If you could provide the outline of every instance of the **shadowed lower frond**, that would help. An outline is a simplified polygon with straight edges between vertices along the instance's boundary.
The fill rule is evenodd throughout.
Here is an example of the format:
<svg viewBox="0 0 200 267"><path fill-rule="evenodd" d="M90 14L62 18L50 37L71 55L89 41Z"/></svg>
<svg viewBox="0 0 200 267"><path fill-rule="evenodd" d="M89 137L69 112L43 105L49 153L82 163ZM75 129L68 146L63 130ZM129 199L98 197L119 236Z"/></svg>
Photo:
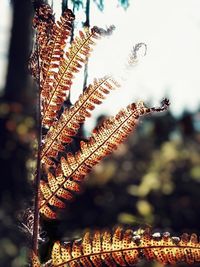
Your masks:
<svg viewBox="0 0 200 267"><path fill-rule="evenodd" d="M85 122L85 118L90 116L90 111L94 109L96 104L101 104L106 95L112 90L119 86L111 77L107 76L99 80L95 80L93 84L89 85L80 96L74 105L69 109L65 109L60 118L56 123L54 123L48 132L44 140L44 144L41 155L41 161L47 165L52 164L51 158L56 158L59 152L65 149L64 145L71 142L72 138L77 132L80 127L81 123Z"/></svg>
<svg viewBox="0 0 200 267"><path fill-rule="evenodd" d="M73 242L64 243L56 242L53 247L52 252L52 266L83 267L99 267L105 265L110 267L121 266L134 266L140 259L155 260L162 264L175 264L183 261L189 264L200 262L200 244L196 235L196 234L189 235L184 233L181 237L170 237L169 233L163 233L162 235L159 233L152 234L148 229L139 231L142 233L133 232L132 229L123 230L123 229L119 227L112 233L108 231L99 232L101 231L96 231L92 234L88 232L83 236L83 238Z"/></svg>
<svg viewBox="0 0 200 267"><path fill-rule="evenodd" d="M56 218L56 213L51 209L54 207L63 208L64 206L62 199L67 199L70 192L70 201L74 194L80 192L80 184L85 176L92 168L95 165L103 158L115 150L119 144L123 142L136 126L140 116L156 111L156 112L165 110L168 105L168 101L166 99L162 107L157 109L155 108L147 108L140 102L136 104L132 104L118 113L116 116L108 119L94 132L87 142L81 141L80 146L80 150L73 155L72 153L68 153L66 158L62 157L61 160L61 166L58 166L54 175L51 173L48 174L48 182L42 181L40 186L41 192L41 199L40 212L49 218ZM49 182L49 178L53 179L53 182Z"/></svg>
<svg viewBox="0 0 200 267"><path fill-rule="evenodd" d="M64 56L61 61L59 66L58 71L53 77L54 81L46 90L49 94L45 95L46 98L42 116L42 122L43 126L50 127L56 119L57 112L59 111L63 102L66 98L66 94L71 87L72 83L75 73L79 72L79 71L82 66L86 61L89 56L92 50L91 46L95 44L94 40L99 38L101 36L95 28L89 29L85 27L84 31L80 31L78 35L74 40L69 48L69 50Z"/></svg>
<svg viewBox="0 0 200 267"><path fill-rule="evenodd" d="M53 11L49 4L43 3L45 4L40 4L38 8L37 6L36 9L33 20L33 28L35 28L37 32L36 31L37 35L36 37L37 39L36 41L39 47L40 47L40 55L44 54L43 53L43 49L47 48L46 47L46 45L51 38L53 32L53 28L55 24L55 18L53 14ZM43 59L42 55L41 58Z"/></svg>
<svg viewBox="0 0 200 267"><path fill-rule="evenodd" d="M40 2L40 4L36 9L33 20L33 26L36 30L36 45L35 49L33 49L31 56L30 55L28 67L31 74L37 82L38 80L39 82L39 75L40 71L38 67L41 69L40 59L43 60L43 55L45 55L48 51L46 50L47 44L51 38L53 30L53 28L55 24L55 20L52 9L51 8L48 4L41 4Z"/></svg>

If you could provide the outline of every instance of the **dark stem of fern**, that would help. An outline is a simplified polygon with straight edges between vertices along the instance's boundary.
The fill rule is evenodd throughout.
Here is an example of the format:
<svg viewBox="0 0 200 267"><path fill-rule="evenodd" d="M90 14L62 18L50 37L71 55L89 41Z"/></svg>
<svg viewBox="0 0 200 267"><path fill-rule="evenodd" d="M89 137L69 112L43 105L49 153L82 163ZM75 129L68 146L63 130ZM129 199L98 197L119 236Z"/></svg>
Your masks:
<svg viewBox="0 0 200 267"><path fill-rule="evenodd" d="M35 197L34 202L34 220L33 231L32 244L32 248L35 254L37 255L38 253L38 246L39 226L39 197L40 191L39 193L40 187L39 189L40 184L41 174L41 152L42 134L41 115L41 103L40 84L40 71L39 52L39 46L40 45L36 44L37 48L38 60L38 105L37 120L38 138L38 142L37 161L37 165L36 174L34 182Z"/></svg>

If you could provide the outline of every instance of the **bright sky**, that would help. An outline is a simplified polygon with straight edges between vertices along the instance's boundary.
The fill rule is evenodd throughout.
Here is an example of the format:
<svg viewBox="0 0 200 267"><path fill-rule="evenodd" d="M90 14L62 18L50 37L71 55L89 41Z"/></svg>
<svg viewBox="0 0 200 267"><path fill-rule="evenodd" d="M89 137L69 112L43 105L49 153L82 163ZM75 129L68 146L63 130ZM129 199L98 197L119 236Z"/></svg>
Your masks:
<svg viewBox="0 0 200 267"><path fill-rule="evenodd" d="M147 55L139 61L141 62L129 73L126 81L121 88L111 94L105 102L104 105L97 108L96 114L102 112L114 114L120 108L131 102L138 100L150 101L157 106L159 102L166 95L170 98L172 111L179 115L185 107L190 110L196 110L200 105L200 15L199 17L200 4L200 0L130 0L130 7L125 11L117 5L117 0L108 0L105 5L105 9L103 13L99 12L93 3L91 9L91 25L95 25L103 27L113 24L116 26L115 33L110 37L103 40L98 43L92 56L90 59L89 80L92 81L94 77L101 77L107 74L112 73L117 80L120 77L124 68L124 63L133 45L139 42L145 42L148 47ZM5 63L5 52L6 44L4 40L6 36L5 32L8 26L3 23L8 16L7 10L9 0L0 0L0 10L5 9L0 18L0 41L1 45L0 54L0 67L1 75L4 70L1 65ZM77 98L82 89L80 85L76 83L72 92L73 100ZM55 3L59 6L61 1L55 0L53 4L57 11ZM78 19L84 14L80 13L77 17ZM0 85L2 85L2 78L0 78Z"/></svg>

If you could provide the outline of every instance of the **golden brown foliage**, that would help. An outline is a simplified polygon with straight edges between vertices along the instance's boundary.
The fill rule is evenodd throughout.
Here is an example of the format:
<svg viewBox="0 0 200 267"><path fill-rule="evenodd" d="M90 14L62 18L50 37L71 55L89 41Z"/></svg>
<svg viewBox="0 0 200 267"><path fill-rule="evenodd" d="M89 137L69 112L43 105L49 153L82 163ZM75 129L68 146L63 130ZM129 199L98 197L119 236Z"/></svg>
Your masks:
<svg viewBox="0 0 200 267"><path fill-rule="evenodd" d="M42 163L49 165L53 164L50 158L56 158L59 152L65 151L64 145L69 143L72 141L72 137L76 135L79 128L81 124L85 121L86 117L91 116L90 111L94 109L96 104L101 104L106 94L108 94L110 90L112 90L119 86L111 77L107 76L103 78L95 81L94 80L94 84L89 85L84 91L83 93L76 102L70 109L65 109L60 118L56 123L54 123L48 132L44 140L44 144L41 155L41 159Z"/></svg>
<svg viewBox="0 0 200 267"><path fill-rule="evenodd" d="M37 7L34 15L33 24L33 28L35 28L37 33L36 36L36 47L34 48L29 60L29 69L32 75L36 80L37 81L39 81L39 77L41 76L41 68L39 60L43 61L43 56L47 51L46 52L47 45L51 37L53 29L55 23L55 19L53 15L53 12L51 8L48 4L41 4L39 8ZM37 68L39 67L40 69Z"/></svg>
<svg viewBox="0 0 200 267"><path fill-rule="evenodd" d="M69 108L61 109L63 103L67 98L74 76L86 62L89 56L96 39L112 31L112 26L107 31L95 27L91 29L85 28L74 40L67 50L67 40L71 33L74 15L70 10L66 10L61 17L59 22L55 23L52 9L46 4L42 4L36 11L34 19L34 26L37 31L36 39L37 48L32 54L29 67L33 76L39 83L41 100L41 121L43 130L41 153L39 159L42 164L42 177L40 182L39 203L40 214L49 219L57 219L57 210L65 207L66 201L71 201L81 190L83 180L93 167L118 147L137 126L140 117L150 113L163 111L168 108L169 101L165 99L160 108L148 108L141 102L129 105L115 116L107 119L97 128L93 132L90 138L77 144L81 148L76 152L70 152L68 145L76 136L81 125L90 114L97 104L101 104L107 94L120 85L112 77L108 76L95 81L87 87L73 106ZM156 233L152 234L149 228L134 232L130 229L124 230L119 227L112 233L108 231L96 231L92 234L88 231L81 240L61 244L58 240L54 245L52 251L52 260L47 262L44 266L93 267L99 267L104 264L110 267L121 266L134 266L140 259L155 260L163 264L176 264L182 261L188 264L200 261L200 245L196 235L184 234L180 237L170 237L170 233ZM140 43L133 48L133 56L128 64L133 65L137 60L137 52L144 43ZM32 267L41 267L40 263L36 253L31 252Z"/></svg>
<svg viewBox="0 0 200 267"><path fill-rule="evenodd" d="M32 251L30 253L31 266L34 267L41 267L41 265L39 259L36 254Z"/></svg>
<svg viewBox="0 0 200 267"><path fill-rule="evenodd" d="M84 30L79 32L79 36L75 38L65 55L61 60L59 65L53 65L56 69L58 66L58 72L53 73L53 78L50 77L50 82L45 89L46 93L41 95L44 97L44 107L42 117L42 124L45 126L50 127L57 117L57 113L60 109L62 104L67 97L66 93L71 87L72 83L75 73L79 72L79 70L86 61L91 51L91 46L95 44L94 40L100 37L95 28L91 29L85 28Z"/></svg>
<svg viewBox="0 0 200 267"><path fill-rule="evenodd" d="M47 134L42 136L42 143L40 159L43 166L42 178L40 184L40 213L44 215L48 218L56 218L55 208L64 208L65 206L63 199L70 200L74 198L74 194L80 192L81 188L81 183L86 175L92 168L96 164L103 158L114 150L120 143L124 141L129 134L135 127L140 116L155 111L162 111L166 109L168 105L167 101L164 102L162 107L158 109L152 108L147 108L141 103L133 104L121 111L114 117L107 120L94 132L87 142L81 141L79 151L75 153L66 153L66 145L70 143L76 134L81 125L90 114L97 104L101 104L106 95L111 90L120 85L112 78L107 76L102 79L96 80L87 88L72 107L61 112L61 108L68 95L74 76L86 61L89 56L96 39L102 35L106 35L113 31L112 25L107 31L94 27L91 30L87 28L79 32L79 36L75 37L74 41L70 44L68 49L66 49L67 39L70 35L74 18L74 14L70 10L66 10L61 17L59 22L55 23L51 8L46 4L42 4L36 11L33 24L37 32L36 38L37 46L30 63L33 76L37 78L37 72L40 89L41 103L41 122L42 126L47 128ZM134 62L137 58L137 51L144 44L140 43L133 48ZM38 65L32 63L37 60Z"/></svg>
<svg viewBox="0 0 200 267"><path fill-rule="evenodd" d="M67 40L71 33L72 27L72 23L74 19L75 18L73 14L70 10L66 10L61 17L59 21L55 24L53 26L51 37L48 41L44 49L44 51L40 52L42 59L40 69L40 73L41 75L40 80L41 94L43 101L43 108L44 108L50 93L50 88L52 85L54 78L56 74L56 70L59 66L60 62L63 57L64 53L64 48L66 45Z"/></svg>
<svg viewBox="0 0 200 267"><path fill-rule="evenodd" d="M40 212L50 219L56 218L56 214L49 206L60 208L64 208L65 204L60 198L71 200L74 193L78 193L80 190L80 185L83 179L92 168L95 165L106 156L115 150L119 144L123 142L136 126L139 118L143 115L156 111L157 112L165 110L169 103L165 101L162 107L157 109L155 108L148 108L144 106L142 102L131 104L126 109L122 110L114 117L107 119L92 135L87 142L81 141L80 146L80 150L74 154L70 153L67 154L66 158L62 157L61 160L61 165L57 166L55 176L49 170L48 175L48 182L41 181L41 201ZM75 127L71 123L69 130L74 131Z"/></svg>
<svg viewBox="0 0 200 267"><path fill-rule="evenodd" d="M119 227L112 233L108 231L95 231L94 234L86 233L81 240L62 244L60 242L56 242L53 247L52 254L52 266L65 266L72 267L76 266L93 267L100 267L103 263L110 267L118 266L134 266L140 259L145 258L148 260L155 260L163 264L175 264L183 261L189 264L200 261L200 244L196 235L196 234L189 235L184 233L181 237L171 237L168 232L161 234L159 233L151 234L150 229L140 230L140 234L134 233L132 229L124 230Z"/></svg>

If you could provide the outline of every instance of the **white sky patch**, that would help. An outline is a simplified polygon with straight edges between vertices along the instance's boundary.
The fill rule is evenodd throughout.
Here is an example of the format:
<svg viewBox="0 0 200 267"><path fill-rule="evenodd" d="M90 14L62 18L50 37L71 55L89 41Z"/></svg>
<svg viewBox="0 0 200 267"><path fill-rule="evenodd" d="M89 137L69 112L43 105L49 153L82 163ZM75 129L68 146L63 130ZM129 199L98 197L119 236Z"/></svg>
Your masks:
<svg viewBox="0 0 200 267"><path fill-rule="evenodd" d="M96 53L96 58L91 59L94 61L93 72L98 72L98 65L103 69L109 71L109 69L117 73L119 66L122 62L123 55L127 54L132 44L139 42L145 42L148 47L147 55L132 72L122 94L119 94L118 99L119 105L129 102L131 98L137 99L152 100L153 103L157 103L163 96L168 95L172 103L171 108L173 111L180 114L184 107L188 109L195 110L200 103L200 77L199 73L200 65L200 55L199 51L200 43L200 20L199 15L200 1L168 0L169 1L153 0L149 1L145 0L135 0L126 12L121 9L110 10L110 16L108 9L104 19L100 17L98 22L104 21L105 25L111 23L116 25L116 33L110 39L108 44L105 40L105 46L101 48L103 52ZM113 105L109 101L108 109L115 109ZM96 20L99 18L95 16ZM107 22L105 18L108 18Z"/></svg>

